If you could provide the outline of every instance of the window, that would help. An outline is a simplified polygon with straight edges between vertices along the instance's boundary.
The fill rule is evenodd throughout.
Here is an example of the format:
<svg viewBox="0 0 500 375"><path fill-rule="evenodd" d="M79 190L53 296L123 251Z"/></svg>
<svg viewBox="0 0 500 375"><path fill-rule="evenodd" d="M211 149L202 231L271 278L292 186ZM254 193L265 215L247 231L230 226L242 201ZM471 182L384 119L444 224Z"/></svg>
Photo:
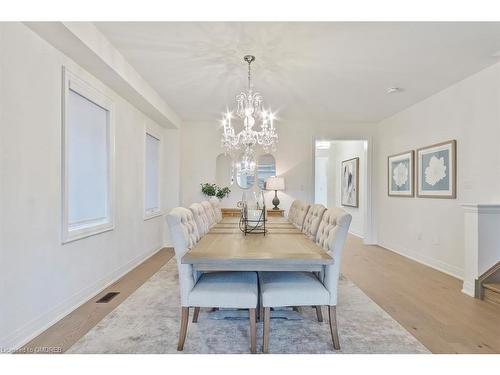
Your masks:
<svg viewBox="0 0 500 375"><path fill-rule="evenodd" d="M114 222L113 217L113 147L112 104L110 99L68 71L64 69L63 139L63 242L67 242L113 229Z"/></svg>
<svg viewBox="0 0 500 375"><path fill-rule="evenodd" d="M145 218L157 216L160 214L160 137L153 134L149 131L146 131L145 142L145 196L144 198Z"/></svg>

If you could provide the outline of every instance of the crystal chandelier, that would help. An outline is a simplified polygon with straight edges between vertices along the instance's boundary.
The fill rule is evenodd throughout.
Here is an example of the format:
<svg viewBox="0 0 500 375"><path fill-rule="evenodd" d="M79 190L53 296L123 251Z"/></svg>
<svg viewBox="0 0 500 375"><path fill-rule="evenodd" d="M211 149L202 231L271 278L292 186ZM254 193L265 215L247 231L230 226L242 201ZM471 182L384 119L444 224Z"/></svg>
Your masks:
<svg viewBox="0 0 500 375"><path fill-rule="evenodd" d="M222 145L227 152L245 147L245 154L248 156L253 153L253 148L256 144L262 146L265 152L276 149L278 138L274 124L275 118L271 110L263 110L263 98L258 92L254 92L251 81L251 63L255 60L255 56L247 55L243 58L248 64L248 90L242 92L236 96L237 107L236 111L236 115L243 120L243 128L239 133L235 134L235 130L231 122L233 117L233 113L229 111L225 114L222 121L223 129L223 134L221 140ZM253 129L257 119L261 121L259 132Z"/></svg>

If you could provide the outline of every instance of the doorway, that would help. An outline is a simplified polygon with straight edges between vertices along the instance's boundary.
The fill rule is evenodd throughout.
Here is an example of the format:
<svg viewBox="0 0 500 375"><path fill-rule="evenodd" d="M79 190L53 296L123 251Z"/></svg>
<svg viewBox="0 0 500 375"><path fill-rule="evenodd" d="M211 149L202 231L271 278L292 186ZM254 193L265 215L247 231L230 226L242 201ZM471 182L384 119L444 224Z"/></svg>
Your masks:
<svg viewBox="0 0 500 375"><path fill-rule="evenodd" d="M363 239L365 243L371 243L370 234L371 230L370 199L369 189L371 185L369 179L369 167L368 140L315 140L314 185L314 202L329 207L339 207L352 214L352 220L349 232Z"/></svg>

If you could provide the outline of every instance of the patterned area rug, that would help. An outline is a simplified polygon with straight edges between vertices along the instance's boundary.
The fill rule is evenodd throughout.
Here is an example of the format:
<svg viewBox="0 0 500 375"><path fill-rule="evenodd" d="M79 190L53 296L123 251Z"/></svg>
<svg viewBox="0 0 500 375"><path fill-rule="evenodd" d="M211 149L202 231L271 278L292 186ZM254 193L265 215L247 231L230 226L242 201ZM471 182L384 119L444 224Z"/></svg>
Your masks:
<svg viewBox="0 0 500 375"><path fill-rule="evenodd" d="M326 308L323 312L325 319L323 323L318 323L314 308L305 307L301 308L301 319L271 319L270 353L325 353L329 354L342 353L430 353L423 345L368 297L348 279L342 277L339 288L339 302L337 310L341 351L333 351L327 318ZM175 259L172 259L157 273L104 319L69 349L67 353L180 353L176 350L180 318L179 290ZM201 310L198 323L189 322L187 337L183 353L249 353L249 323L247 319L214 319L210 317L207 309ZM262 336L262 323L257 324L257 350L261 352Z"/></svg>

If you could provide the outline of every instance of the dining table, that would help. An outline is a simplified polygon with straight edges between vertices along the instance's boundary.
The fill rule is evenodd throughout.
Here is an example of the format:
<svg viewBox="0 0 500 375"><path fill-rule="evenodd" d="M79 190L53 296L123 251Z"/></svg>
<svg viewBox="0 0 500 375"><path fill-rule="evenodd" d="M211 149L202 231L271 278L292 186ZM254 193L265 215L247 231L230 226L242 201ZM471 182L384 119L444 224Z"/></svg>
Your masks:
<svg viewBox="0 0 500 375"><path fill-rule="evenodd" d="M191 249L181 259L182 264L191 264L196 271L302 271L317 272L322 270L324 266L333 263L333 258L323 249L305 235L285 218L268 216L266 224L267 233L249 233L245 235L239 228L239 217L226 217L212 227L210 231Z"/></svg>

